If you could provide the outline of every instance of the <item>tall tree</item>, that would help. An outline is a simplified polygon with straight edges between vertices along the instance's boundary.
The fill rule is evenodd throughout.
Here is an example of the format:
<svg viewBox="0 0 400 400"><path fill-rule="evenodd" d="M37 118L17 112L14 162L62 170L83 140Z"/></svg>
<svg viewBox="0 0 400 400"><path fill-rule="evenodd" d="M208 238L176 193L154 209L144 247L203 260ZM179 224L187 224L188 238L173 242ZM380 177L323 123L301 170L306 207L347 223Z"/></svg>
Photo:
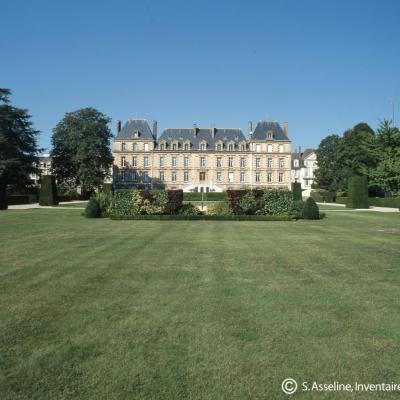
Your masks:
<svg viewBox="0 0 400 400"><path fill-rule="evenodd" d="M80 186L83 192L90 192L101 185L109 174L113 159L111 152L110 145L112 134L108 126L111 120L110 118L93 108L85 108L73 112L67 113L64 117L53 130L52 143L53 148L51 152L52 160L52 170L59 183L64 183L69 186Z"/></svg>
<svg viewBox="0 0 400 400"><path fill-rule="evenodd" d="M339 173L340 166L337 161L337 152L340 140L340 137L337 135L330 135L322 140L316 152L318 168L315 174L317 183L321 187L330 190L336 190L338 187L338 181L337 177Z"/></svg>
<svg viewBox="0 0 400 400"><path fill-rule="evenodd" d="M8 89L0 89L0 196L4 197L8 185L13 185L18 188L24 188L30 185L31 181L28 175L39 172L36 167L38 160L39 149L37 145L37 136L39 131L35 130L31 121L31 117L27 110L18 108L11 106L9 98L12 92ZM3 200L1 207L6 208L4 204Z"/></svg>
<svg viewBox="0 0 400 400"><path fill-rule="evenodd" d="M376 168L371 173L370 185L373 185L381 189L381 191L395 193L400 191L400 130L396 127L392 126L391 121L384 120L380 125L377 131L376 140L377 157L378 159Z"/></svg>

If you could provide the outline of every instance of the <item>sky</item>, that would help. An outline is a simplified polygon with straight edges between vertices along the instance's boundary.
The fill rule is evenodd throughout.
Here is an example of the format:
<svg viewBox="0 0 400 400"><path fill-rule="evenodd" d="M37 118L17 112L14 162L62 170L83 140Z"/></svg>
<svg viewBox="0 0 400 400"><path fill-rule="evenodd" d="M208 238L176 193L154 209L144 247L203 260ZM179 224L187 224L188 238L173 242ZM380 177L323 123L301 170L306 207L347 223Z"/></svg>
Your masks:
<svg viewBox="0 0 400 400"><path fill-rule="evenodd" d="M367 122L374 130L384 118L391 119L394 107L396 122L400 122L400 0L360 1L350 0L208 1L154 1L88 0L42 1L0 0L1 27L0 42L0 86L12 89L12 105L29 109L35 128L41 131L39 145L50 148L52 130L66 113L85 107L94 107L111 118L114 132L116 120L126 121L130 117L158 121L158 132L171 127L190 127L195 123L201 127L241 128L247 134L247 121L270 120L289 123L289 135L294 147L316 147L327 134L340 133L362 121Z"/></svg>

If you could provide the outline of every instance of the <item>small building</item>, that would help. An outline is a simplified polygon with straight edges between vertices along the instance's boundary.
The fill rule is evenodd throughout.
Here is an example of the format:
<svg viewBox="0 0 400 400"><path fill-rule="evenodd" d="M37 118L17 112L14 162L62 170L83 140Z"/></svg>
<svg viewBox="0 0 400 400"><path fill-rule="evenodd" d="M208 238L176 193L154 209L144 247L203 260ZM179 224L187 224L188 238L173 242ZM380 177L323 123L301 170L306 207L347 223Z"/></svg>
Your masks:
<svg viewBox="0 0 400 400"><path fill-rule="evenodd" d="M299 147L299 150L291 154L291 166L292 170L291 181L294 182L300 182L303 190L303 197L309 197L311 190L311 186L314 182L315 176L315 171L317 167L316 149L306 149L303 153Z"/></svg>
<svg viewBox="0 0 400 400"><path fill-rule="evenodd" d="M40 176L43 175L47 175L51 174L51 166L52 160L50 156L50 154L43 154L43 155L39 157L39 161L37 166L41 173L37 174L32 174L31 173L30 178L35 186L39 184Z"/></svg>

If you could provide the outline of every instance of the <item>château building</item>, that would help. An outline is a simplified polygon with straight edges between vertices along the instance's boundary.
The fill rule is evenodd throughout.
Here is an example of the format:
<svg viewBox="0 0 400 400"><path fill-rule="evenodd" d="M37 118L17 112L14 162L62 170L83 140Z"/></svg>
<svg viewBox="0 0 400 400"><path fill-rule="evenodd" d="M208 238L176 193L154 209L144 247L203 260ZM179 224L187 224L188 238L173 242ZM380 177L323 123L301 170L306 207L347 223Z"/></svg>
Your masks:
<svg viewBox="0 0 400 400"><path fill-rule="evenodd" d="M253 133L251 120L248 124L248 137L246 138L241 129L225 128L200 128L195 125L191 128L166 128L158 138L157 133L157 121L154 120L152 130L145 119L130 119L123 126L117 120L116 135L113 145L114 167L113 175L114 183L117 187L162 187L187 191L221 191L246 187L257 188L255 187L289 188L291 179L291 142L288 136L288 124L268 121L259 121Z"/></svg>

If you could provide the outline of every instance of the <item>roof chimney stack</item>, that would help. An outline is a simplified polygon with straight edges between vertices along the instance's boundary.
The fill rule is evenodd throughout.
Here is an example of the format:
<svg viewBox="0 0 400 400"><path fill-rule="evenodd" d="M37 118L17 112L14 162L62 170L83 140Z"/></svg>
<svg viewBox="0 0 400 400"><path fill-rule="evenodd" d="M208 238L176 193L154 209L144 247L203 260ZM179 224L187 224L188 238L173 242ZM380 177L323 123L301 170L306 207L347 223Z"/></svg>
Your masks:
<svg viewBox="0 0 400 400"><path fill-rule="evenodd" d="M116 122L116 129L117 135L121 130L121 122L122 121L118 120Z"/></svg>
<svg viewBox="0 0 400 400"><path fill-rule="evenodd" d="M283 130L286 135L288 135L288 122L284 122L283 125Z"/></svg>
<svg viewBox="0 0 400 400"><path fill-rule="evenodd" d="M157 120L153 120L153 133L152 131L154 138L157 138Z"/></svg>
<svg viewBox="0 0 400 400"><path fill-rule="evenodd" d="M193 136L196 137L197 135L197 131L198 129L196 124L193 124Z"/></svg>
<svg viewBox="0 0 400 400"><path fill-rule="evenodd" d="M253 134L252 127L252 121L248 121L248 138L250 142L252 139L252 132Z"/></svg>

